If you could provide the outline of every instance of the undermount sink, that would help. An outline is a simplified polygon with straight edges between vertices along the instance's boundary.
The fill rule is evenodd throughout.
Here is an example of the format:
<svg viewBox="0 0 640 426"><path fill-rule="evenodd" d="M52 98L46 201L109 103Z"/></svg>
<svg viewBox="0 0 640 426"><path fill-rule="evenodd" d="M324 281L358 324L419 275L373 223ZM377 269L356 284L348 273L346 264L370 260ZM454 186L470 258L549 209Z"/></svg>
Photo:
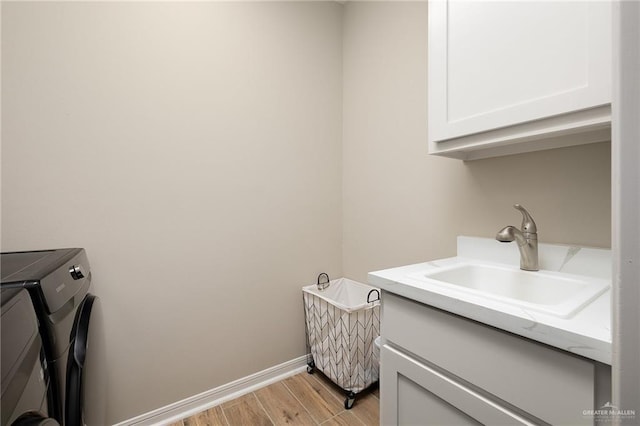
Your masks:
<svg viewBox="0 0 640 426"><path fill-rule="evenodd" d="M610 284L606 280L589 277L542 270L535 272L521 270L514 266L477 263L469 262L411 275L413 278L443 287L490 299L496 300L529 309L563 318L569 317L592 301L609 288Z"/></svg>

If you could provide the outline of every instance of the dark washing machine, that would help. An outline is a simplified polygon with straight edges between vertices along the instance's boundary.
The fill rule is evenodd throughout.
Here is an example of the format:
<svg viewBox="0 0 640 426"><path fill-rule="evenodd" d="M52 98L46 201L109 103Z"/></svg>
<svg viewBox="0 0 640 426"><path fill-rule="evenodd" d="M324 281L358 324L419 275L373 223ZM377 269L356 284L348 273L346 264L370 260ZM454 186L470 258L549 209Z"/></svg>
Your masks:
<svg viewBox="0 0 640 426"><path fill-rule="evenodd" d="M0 324L2 340L1 351L1 399L0 422L1 426L10 425L60 425L57 421L49 417L49 388L50 384L41 339L39 335L37 318L28 293L26 289L1 289L0 294Z"/></svg>
<svg viewBox="0 0 640 426"><path fill-rule="evenodd" d="M91 272L85 249L73 248L36 251L1 253L2 289L25 289L28 293L37 317L39 334L43 344L44 362L48 367L50 383L49 403L49 415L65 426L94 425L103 425L105 420L106 369L103 343L102 312L99 298L90 293L91 285ZM2 339L3 347L5 342L4 335Z"/></svg>

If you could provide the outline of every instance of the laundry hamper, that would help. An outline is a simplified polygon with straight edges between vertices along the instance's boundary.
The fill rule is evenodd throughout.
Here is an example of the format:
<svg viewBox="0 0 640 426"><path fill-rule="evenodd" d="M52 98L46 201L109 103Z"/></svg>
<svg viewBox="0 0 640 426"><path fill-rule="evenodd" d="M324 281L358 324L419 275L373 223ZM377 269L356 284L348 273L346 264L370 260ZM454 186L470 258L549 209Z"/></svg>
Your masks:
<svg viewBox="0 0 640 426"><path fill-rule="evenodd" d="M346 392L345 408L350 409L355 402L356 394L378 380L378 369L374 357L374 340L379 336L380 324L380 292L376 288L344 278L330 281L328 275L323 273L319 276L317 285L303 286L303 296L308 354L310 354L307 370L311 375L315 369L319 370Z"/></svg>

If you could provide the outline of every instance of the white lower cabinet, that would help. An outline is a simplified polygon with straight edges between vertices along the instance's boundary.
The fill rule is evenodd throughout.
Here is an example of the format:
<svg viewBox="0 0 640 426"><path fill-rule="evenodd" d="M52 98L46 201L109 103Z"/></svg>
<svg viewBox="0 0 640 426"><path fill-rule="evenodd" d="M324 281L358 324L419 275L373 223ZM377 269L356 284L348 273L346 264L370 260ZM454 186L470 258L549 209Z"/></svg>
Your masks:
<svg viewBox="0 0 640 426"><path fill-rule="evenodd" d="M380 384L381 394L381 424L386 425L593 425L594 418L584 413L607 403L610 397L610 367L428 306L393 294L385 292L382 298L382 336Z"/></svg>

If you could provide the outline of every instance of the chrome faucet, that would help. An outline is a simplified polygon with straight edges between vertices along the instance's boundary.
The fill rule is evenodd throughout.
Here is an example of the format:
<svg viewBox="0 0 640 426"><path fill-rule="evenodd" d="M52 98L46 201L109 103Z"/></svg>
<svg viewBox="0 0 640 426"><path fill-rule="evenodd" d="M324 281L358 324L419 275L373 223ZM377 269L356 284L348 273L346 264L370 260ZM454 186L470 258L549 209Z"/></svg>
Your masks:
<svg viewBox="0 0 640 426"><path fill-rule="evenodd" d="M499 231L496 236L496 239L501 242L512 242L516 239L520 253L520 269L530 271L536 271L539 269L538 264L538 252L537 229L535 222L529 213L519 204L515 204L514 208L518 210L522 213L523 218L521 227L522 231L512 226L508 226Z"/></svg>

